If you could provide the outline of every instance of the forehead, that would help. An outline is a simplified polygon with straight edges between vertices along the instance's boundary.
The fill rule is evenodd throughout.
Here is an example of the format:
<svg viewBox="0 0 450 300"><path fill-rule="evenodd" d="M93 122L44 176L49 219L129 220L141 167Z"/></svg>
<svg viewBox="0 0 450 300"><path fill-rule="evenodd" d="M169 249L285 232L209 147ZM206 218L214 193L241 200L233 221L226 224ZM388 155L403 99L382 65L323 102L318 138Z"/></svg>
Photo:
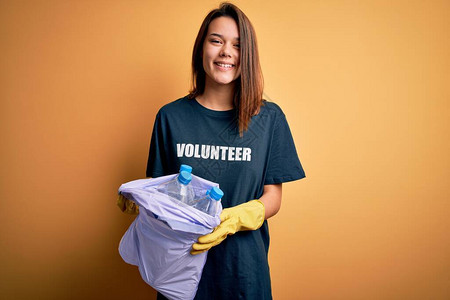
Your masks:
<svg viewBox="0 0 450 300"><path fill-rule="evenodd" d="M230 39L239 39L239 31L238 26L234 19L230 17L224 16L215 19L209 24L208 31L208 35L215 34L217 34Z"/></svg>

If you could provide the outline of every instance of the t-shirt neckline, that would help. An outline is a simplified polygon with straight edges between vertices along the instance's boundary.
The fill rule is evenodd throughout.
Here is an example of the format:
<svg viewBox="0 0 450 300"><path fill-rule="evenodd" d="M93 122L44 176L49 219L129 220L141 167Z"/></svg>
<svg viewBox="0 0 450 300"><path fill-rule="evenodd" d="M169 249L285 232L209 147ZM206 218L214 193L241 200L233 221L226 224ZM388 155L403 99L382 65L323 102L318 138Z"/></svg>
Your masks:
<svg viewBox="0 0 450 300"><path fill-rule="evenodd" d="M235 116L235 109L227 110L223 111L213 110L205 107L198 102L196 98L192 98L190 101L196 109L197 109L209 115L216 117L230 117Z"/></svg>

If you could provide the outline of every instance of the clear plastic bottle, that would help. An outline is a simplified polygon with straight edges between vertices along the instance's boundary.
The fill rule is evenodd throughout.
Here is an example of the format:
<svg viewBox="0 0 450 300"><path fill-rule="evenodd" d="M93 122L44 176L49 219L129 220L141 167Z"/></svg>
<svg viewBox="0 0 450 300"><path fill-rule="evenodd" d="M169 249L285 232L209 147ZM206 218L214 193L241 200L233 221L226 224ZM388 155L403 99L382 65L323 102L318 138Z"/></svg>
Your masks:
<svg viewBox="0 0 450 300"><path fill-rule="evenodd" d="M192 180L192 176L189 172L185 171L181 171L177 177L170 181L162 184L157 187L158 191L167 195L171 198L179 201L183 203L188 204L192 202L194 198L194 192L191 185L189 184Z"/></svg>
<svg viewBox="0 0 450 300"><path fill-rule="evenodd" d="M205 196L197 201L193 206L195 208L212 216L216 216L215 215L219 206L220 201L224 194L222 190L221 189L217 187L213 187L207 192Z"/></svg>
<svg viewBox="0 0 450 300"><path fill-rule="evenodd" d="M193 169L190 165L185 164L181 164L180 167L179 172L185 171L191 174ZM194 194L193 195L193 196L188 198L184 203L190 206L192 206L195 200L195 196L196 197L194 188L192 188Z"/></svg>

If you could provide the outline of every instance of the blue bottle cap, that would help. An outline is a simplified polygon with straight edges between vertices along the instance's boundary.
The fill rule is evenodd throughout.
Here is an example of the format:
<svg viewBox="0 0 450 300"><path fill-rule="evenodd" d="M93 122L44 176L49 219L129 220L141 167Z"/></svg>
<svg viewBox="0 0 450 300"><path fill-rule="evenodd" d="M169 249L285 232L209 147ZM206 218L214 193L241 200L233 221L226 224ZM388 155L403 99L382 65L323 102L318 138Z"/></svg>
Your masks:
<svg viewBox="0 0 450 300"><path fill-rule="evenodd" d="M189 172L187 173L192 173L192 167L188 165L184 164L183 163L180 167L180 168L179 172L184 171Z"/></svg>
<svg viewBox="0 0 450 300"><path fill-rule="evenodd" d="M189 184L192 179L192 175L189 172L183 171L182 170L178 176L178 180L181 184L185 185Z"/></svg>
<svg viewBox="0 0 450 300"><path fill-rule="evenodd" d="M212 187L209 193L209 196L213 199L217 201L221 199L222 198L224 194L222 190L221 189L217 187Z"/></svg>

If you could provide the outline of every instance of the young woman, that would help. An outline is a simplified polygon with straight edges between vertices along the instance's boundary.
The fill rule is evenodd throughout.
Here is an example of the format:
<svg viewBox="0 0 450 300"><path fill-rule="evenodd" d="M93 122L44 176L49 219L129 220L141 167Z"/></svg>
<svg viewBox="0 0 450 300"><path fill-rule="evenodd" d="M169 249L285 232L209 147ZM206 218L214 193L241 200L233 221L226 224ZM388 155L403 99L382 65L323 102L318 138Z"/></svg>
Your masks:
<svg viewBox="0 0 450 300"><path fill-rule="evenodd" d="M192 255L209 250L207 259L195 299L256 299L272 299L268 261L269 233L266 220L277 213L281 206L282 183L299 179L305 176L297 155L294 143L284 114L278 105L262 100L263 82L254 30L246 15L233 4L225 3L208 14L202 24L195 42L192 59L193 85L189 95L168 104L161 108L157 115L153 130L147 168L147 177L156 177L177 173L181 164L192 165L194 174L219 184L225 195L222 199L223 211L221 218L222 222L212 233L202 237L193 246ZM159 293L157 299L165 299Z"/></svg>

